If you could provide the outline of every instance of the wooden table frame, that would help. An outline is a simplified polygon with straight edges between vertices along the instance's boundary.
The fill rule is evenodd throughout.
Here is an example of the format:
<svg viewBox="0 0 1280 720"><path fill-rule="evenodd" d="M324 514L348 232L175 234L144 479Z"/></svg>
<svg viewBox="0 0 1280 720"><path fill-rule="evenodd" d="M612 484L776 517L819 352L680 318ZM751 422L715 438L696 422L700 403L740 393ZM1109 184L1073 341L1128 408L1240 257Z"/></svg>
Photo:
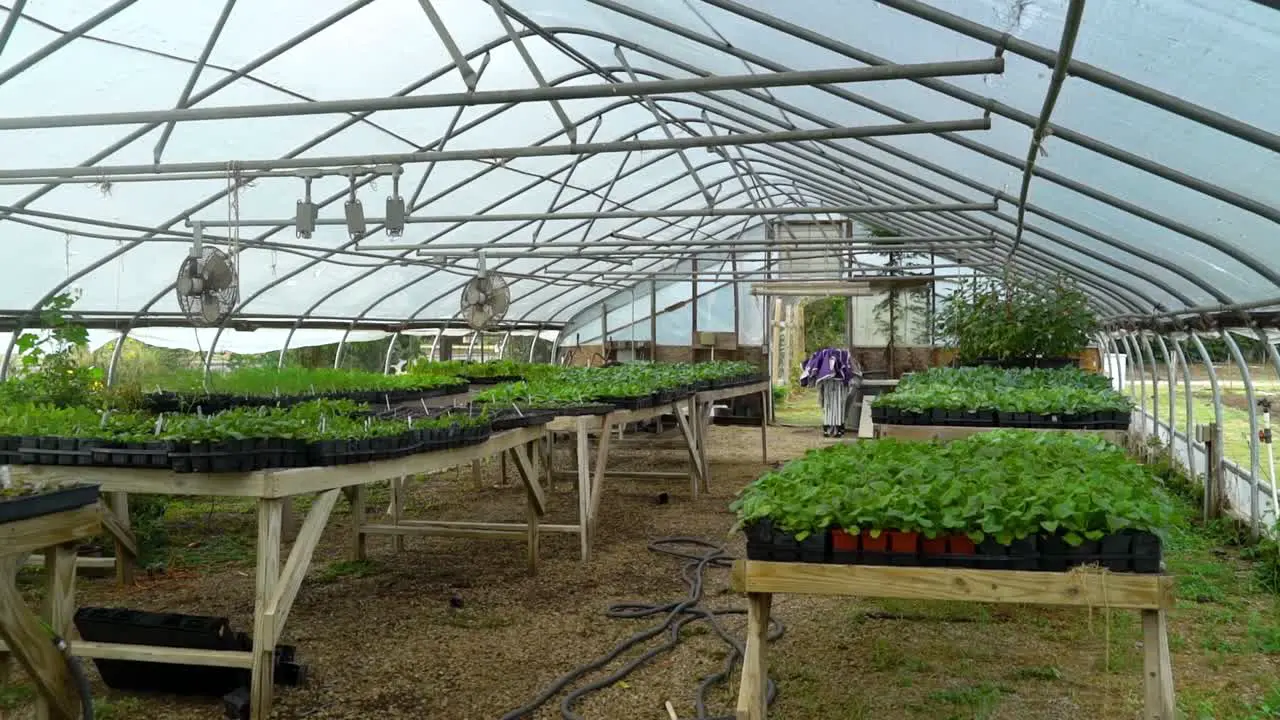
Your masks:
<svg viewBox="0 0 1280 720"><path fill-rule="evenodd" d="M733 567L732 586L748 596L747 639L736 714L737 720L766 720L767 634L773 593L786 593L837 596L1029 604L1138 610L1142 615L1144 635L1145 720L1175 720L1174 690L1165 612L1174 606L1174 578L1166 575L1119 573L1081 569L1063 573L972 569L790 563L738 560Z"/></svg>
<svg viewBox="0 0 1280 720"><path fill-rule="evenodd" d="M82 657L242 668L252 670L251 720L266 720L270 714L273 692L274 652L321 535L340 494L345 489L352 500L353 529L352 542L353 554L362 553L367 534L459 535L476 536L479 528L442 525L424 526L400 519L389 526L364 524L364 485L391 479L393 487L409 476L439 471L510 451L516 458L530 508L527 522L499 532L482 533L484 537L522 539L529 543L531 568L536 562L539 533L549 528L537 521L546 512L546 498L528 459L527 449L542 437L544 429L537 426L497 433L484 443L451 450L417 454L395 459L347 465L269 470L248 473L190 474L144 469L47 466L15 466L9 469L16 476L33 482L74 480L102 485L103 492L248 497L257 500L257 553L252 651L212 651L76 641L71 643L72 654ZM282 569L281 565L281 537L286 505L297 495L317 493ZM91 509L95 522L103 516L97 509Z"/></svg>
<svg viewBox="0 0 1280 720"><path fill-rule="evenodd" d="M574 436L575 469L571 472L556 472L552 463L549 445L544 460L549 480L559 477L576 480L579 497L579 522L577 526L558 526L570 531L576 527L580 535L580 551L583 562L589 559L605 481L611 478L675 480L689 479L691 495L695 498L709 490L710 466L707 455L707 445L714 403L732 398L761 394L764 402L761 429L762 458L767 462L767 420L771 397L771 383L763 382L696 393L659 406L637 410L617 410L603 415L558 417L546 427L549 433L567 433ZM673 472L607 471L608 458L614 432L619 432L629 424L654 420L667 415L675 416L682 440L681 446L689 454L689 469L687 473ZM593 463L590 442L592 434L598 439Z"/></svg>
<svg viewBox="0 0 1280 720"><path fill-rule="evenodd" d="M102 529L101 514L95 505L82 508L0 524L0 641L0 685L7 681L11 655L15 656L36 687L36 717L42 720L76 720L81 717L80 698L64 658L35 614L28 610L15 584L16 573L32 552L43 551L45 559L44 568L48 581L43 620L60 637L70 640L75 612L74 590L76 575L76 542L99 534Z"/></svg>
<svg viewBox="0 0 1280 720"><path fill-rule="evenodd" d="M910 441L939 441L946 442L967 438L980 433L1004 429L1018 429L1054 433L1091 434L1100 435L1113 444L1125 447L1128 435L1126 430L1097 430L1066 428L1008 428L992 426L899 425L895 424L874 424L874 434L875 438L894 438Z"/></svg>

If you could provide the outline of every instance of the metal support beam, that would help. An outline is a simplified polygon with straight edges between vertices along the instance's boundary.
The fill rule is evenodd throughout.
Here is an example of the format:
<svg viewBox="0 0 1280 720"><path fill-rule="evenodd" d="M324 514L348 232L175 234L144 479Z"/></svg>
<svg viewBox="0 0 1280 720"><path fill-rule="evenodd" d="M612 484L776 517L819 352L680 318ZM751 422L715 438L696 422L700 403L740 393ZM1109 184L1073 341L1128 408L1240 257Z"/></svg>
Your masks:
<svg viewBox="0 0 1280 720"><path fill-rule="evenodd" d="M467 107L459 105L440 139L435 144L435 148L443 150L452 136L458 123ZM427 166L408 204L409 208L417 207L419 198L425 187L437 163L432 161ZM483 57L479 69L476 73L476 81L482 78L491 61L491 54L487 51Z"/></svg>
<svg viewBox="0 0 1280 720"><path fill-rule="evenodd" d="M0 56L3 56L4 50L25 7L27 0L15 0L8 11L5 22L0 28Z"/></svg>
<svg viewBox="0 0 1280 720"><path fill-rule="evenodd" d="M219 120L368 112L604 98L661 94L872 82L910 78L1002 73L1004 65L1002 57L975 60L869 67L861 67L646 81L631 83L612 83L386 97L373 97L341 100L175 109L0 118L0 130L37 129ZM116 5L128 5L137 0L119 0Z"/></svg>
<svg viewBox="0 0 1280 720"><path fill-rule="evenodd" d="M118 366L121 358L123 349L129 333L128 328L120 333L117 339L108 365L105 382L106 387L111 387L114 383Z"/></svg>
<svg viewBox="0 0 1280 720"><path fill-rule="evenodd" d="M714 200L683 150L678 150L677 152L682 163L693 180L703 195L708 207L714 205ZM649 110L667 138L672 141L676 137L651 96L639 96L641 100ZM637 75L626 58L623 48L619 45L614 46L614 55L626 69L630 82L634 84L639 82Z"/></svg>
<svg viewBox="0 0 1280 720"><path fill-rule="evenodd" d="M1190 365L1184 348L1182 339L1174 337L1172 341L1177 359L1182 371L1184 396L1184 432L1186 439L1186 467L1188 471L1188 477L1194 480L1198 475L1195 450L1195 430L1196 422Z"/></svg>
<svg viewBox="0 0 1280 720"><path fill-rule="evenodd" d="M1067 66L1067 74L1090 82L1273 151L1280 152L1280 136L1169 94L1151 88L1085 63L1073 60ZM1051 67L1057 62L1057 55L1054 51L1020 39L1009 34L939 9L920 0L878 0L881 4L928 21L953 31Z"/></svg>
<svg viewBox="0 0 1280 720"><path fill-rule="evenodd" d="M23 72L51 55L99 25L113 17L123 10L134 4L137 0L119 0L74 27L59 35L53 40L30 55L14 63L0 73L0 85L4 84ZM15 10L10 10L9 20L16 17ZM17 12L21 10L21 4L16 7ZM0 44L0 50L4 46Z"/></svg>
<svg viewBox="0 0 1280 720"><path fill-rule="evenodd" d="M419 0L420 5L437 35L445 47L469 91L474 92L479 82L479 74L473 71L466 57L460 50L442 19L433 7L431 0Z"/></svg>
<svg viewBox="0 0 1280 720"><path fill-rule="evenodd" d="M520 222L545 220L623 220L661 218L744 217L784 215L861 215L872 213L962 212L995 210L995 202L972 203L926 203L872 206L849 205L816 207L732 208L674 208L662 210L621 210L598 213L593 211L570 211L523 213L491 213L406 217L407 224L498 222ZM210 219L200 221L208 227L270 227L291 223L289 219L247 219L240 222ZM338 226L347 224L343 218L321 218L316 221L317 226ZM406 244L394 247L405 250L420 248L426 255L434 247L430 245ZM368 224L383 224L383 218L366 218Z"/></svg>
<svg viewBox="0 0 1280 720"><path fill-rule="evenodd" d="M547 81L532 56L528 51L521 37L513 27L505 11L501 0L489 0L490 5L511 42L515 47L535 81L538 88L544 91L548 89ZM571 144L577 144L577 126L572 122L564 111L558 99L547 100L560 121Z"/></svg>
<svg viewBox="0 0 1280 720"><path fill-rule="evenodd" d="M1047 135L1050 117L1067 76L1067 71L1085 8L1085 0L1071 0L1066 12L1060 46L1043 105L1033 132L1027 157L1024 165L1017 211L1017 221L1012 245L1009 252L1010 258L1016 252L1021 241L1024 227L1027 201L1036 161L1043 150L1043 144Z"/></svg>
<svg viewBox="0 0 1280 720"><path fill-rule="evenodd" d="M396 343L400 336L400 332L395 332L390 337L384 359L384 374L390 374L391 364L391 360L396 344Z"/></svg>
<svg viewBox="0 0 1280 720"><path fill-rule="evenodd" d="M245 171L297 169L344 168L352 166L388 166L432 162L488 160L636 151L670 150L738 145L767 144L813 140L832 140L989 130L990 117L968 120L898 123L883 125L737 135L725 137L695 137L583 144L523 146L458 150L443 150L351 156L323 156L235 161L236 168ZM46 178L95 177L109 178L116 175L137 175L151 173L159 176L227 170L227 162L188 162L157 165L99 165L91 167L59 167L0 171L0 178L22 178L38 182Z"/></svg>
<svg viewBox="0 0 1280 720"><path fill-rule="evenodd" d="M235 5L236 0L225 0L223 7L192 70L176 104L177 110L188 106L191 94L216 44ZM160 164L164 150L176 124L166 123L153 150L153 157L155 164Z"/></svg>

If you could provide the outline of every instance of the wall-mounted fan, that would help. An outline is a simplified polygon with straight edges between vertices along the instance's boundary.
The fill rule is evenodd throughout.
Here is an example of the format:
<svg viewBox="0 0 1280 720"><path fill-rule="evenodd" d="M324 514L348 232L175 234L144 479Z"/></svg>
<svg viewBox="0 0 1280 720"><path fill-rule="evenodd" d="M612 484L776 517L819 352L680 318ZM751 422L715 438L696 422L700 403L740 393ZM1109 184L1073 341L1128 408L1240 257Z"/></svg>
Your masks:
<svg viewBox="0 0 1280 720"><path fill-rule="evenodd" d="M179 306L184 314L196 325L210 325L220 323L230 315L238 301L238 275L235 262L228 254L217 248L203 245L198 230L194 236L190 253L180 266L176 282L176 293Z"/></svg>
<svg viewBox="0 0 1280 720"><path fill-rule="evenodd" d="M470 328L477 330L485 330L503 319L510 303L510 290L503 276L486 272L482 256L479 263L477 276L471 279L462 290L460 315Z"/></svg>

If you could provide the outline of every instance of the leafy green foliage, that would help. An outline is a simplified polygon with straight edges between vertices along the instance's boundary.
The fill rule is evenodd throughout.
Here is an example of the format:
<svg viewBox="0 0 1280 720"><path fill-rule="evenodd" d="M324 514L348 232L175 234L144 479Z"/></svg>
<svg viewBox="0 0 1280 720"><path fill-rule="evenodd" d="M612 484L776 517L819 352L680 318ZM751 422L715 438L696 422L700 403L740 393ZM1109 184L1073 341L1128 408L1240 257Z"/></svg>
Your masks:
<svg viewBox="0 0 1280 720"><path fill-rule="evenodd" d="M939 335L955 344L960 362L971 363L981 359L1059 358L1078 352L1086 346L1097 325L1096 317L1089 308L1087 297L1067 276L1059 276L1050 281L1025 281L1012 278L974 278L962 281L947 298L938 312L936 322Z"/></svg>
<svg viewBox="0 0 1280 720"><path fill-rule="evenodd" d="M413 374L439 375L469 378L523 377L529 364L506 360L494 360L482 362L421 360L413 365L409 371Z"/></svg>
<svg viewBox="0 0 1280 720"><path fill-rule="evenodd" d="M212 374L209 379L208 391L248 397L270 397L326 394L348 392L378 392L404 390L427 390L458 384L462 381L453 374L412 374L388 375L380 373L319 368L302 368L246 367L223 373ZM203 373L197 370L175 373L160 389L201 394L206 390Z"/></svg>
<svg viewBox="0 0 1280 720"><path fill-rule="evenodd" d="M99 368L81 364L77 356L87 349L88 330L76 321L70 310L79 297L78 293L63 293L52 298L40 312L40 326L45 330L20 334L15 344L17 352L15 377L0 385L0 401L34 402L63 406L91 404L96 391L102 387L103 374Z"/></svg>
<svg viewBox="0 0 1280 720"><path fill-rule="evenodd" d="M813 451L750 484L732 504L741 526L765 518L802 537L825 528L915 531L930 537L951 533L966 533L977 543L990 535L1003 544L1034 534L1061 532L1069 544L1127 529L1162 532L1172 523L1173 506L1160 481L1120 449L1095 436L1002 430L983 433L945 445L887 440L833 446Z"/></svg>
<svg viewBox="0 0 1280 720"><path fill-rule="evenodd" d="M140 413L101 413L87 408L59 408L43 405L9 406L0 416L0 436L51 436L89 438L107 441L140 442L154 440L215 441L272 438L304 440L359 439L399 435L411 429L408 421L368 418L369 406L344 400L314 400L285 408L271 407L236 408L212 415L178 414L164 416L159 423L156 417ZM412 428L422 429L483 424L489 419L482 415L470 417L461 413L413 420Z"/></svg>
<svg viewBox="0 0 1280 720"><path fill-rule="evenodd" d="M476 403L536 408L552 408L586 404L602 398L633 398L647 396L657 392L686 389L700 382L716 382L734 380L756 374L759 370L754 364L743 362L710 362L706 363L638 363L596 368L562 367L547 365L525 366L522 382L500 385L479 394L474 398Z"/></svg>
<svg viewBox="0 0 1280 720"><path fill-rule="evenodd" d="M961 410L989 410L1034 413L1083 413L1103 411L1129 411L1133 403L1128 397L1113 390L1107 377L1073 368L1049 369L1002 369L987 367L968 367L964 368L937 368L905 376L894 391L876 399L876 405L918 412L930 409Z"/></svg>

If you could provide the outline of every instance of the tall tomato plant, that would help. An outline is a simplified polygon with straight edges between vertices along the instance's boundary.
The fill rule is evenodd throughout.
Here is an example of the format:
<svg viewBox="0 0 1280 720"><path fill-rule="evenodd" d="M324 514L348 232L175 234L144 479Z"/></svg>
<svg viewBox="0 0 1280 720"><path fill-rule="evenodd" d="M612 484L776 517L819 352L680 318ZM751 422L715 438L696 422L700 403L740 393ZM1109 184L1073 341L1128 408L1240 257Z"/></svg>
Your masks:
<svg viewBox="0 0 1280 720"><path fill-rule="evenodd" d="M937 330L940 337L953 344L962 363L969 364L985 359L1001 360L1063 357L1082 350L1096 328L1096 319L1088 304L1087 296L1067 276L1058 276L1049 281L1025 281L1010 277L964 279L947 298L937 316Z"/></svg>

